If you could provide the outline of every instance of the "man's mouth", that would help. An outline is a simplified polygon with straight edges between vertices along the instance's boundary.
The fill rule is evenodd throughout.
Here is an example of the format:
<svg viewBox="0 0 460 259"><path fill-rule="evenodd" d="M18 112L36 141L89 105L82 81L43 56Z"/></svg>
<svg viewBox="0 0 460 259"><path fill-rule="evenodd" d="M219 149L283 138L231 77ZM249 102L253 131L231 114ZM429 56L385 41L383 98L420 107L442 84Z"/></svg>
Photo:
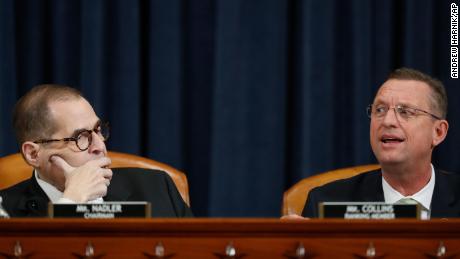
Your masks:
<svg viewBox="0 0 460 259"><path fill-rule="evenodd" d="M382 136L380 140L382 141L380 142L387 143L400 143L406 141L404 140L406 139L395 136Z"/></svg>

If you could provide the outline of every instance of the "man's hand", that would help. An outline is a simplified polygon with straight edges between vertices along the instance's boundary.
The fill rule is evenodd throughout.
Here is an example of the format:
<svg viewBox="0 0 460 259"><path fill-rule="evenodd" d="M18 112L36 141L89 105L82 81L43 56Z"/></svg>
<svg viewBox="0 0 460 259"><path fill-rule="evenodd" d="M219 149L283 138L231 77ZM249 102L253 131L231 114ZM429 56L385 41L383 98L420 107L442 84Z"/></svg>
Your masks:
<svg viewBox="0 0 460 259"><path fill-rule="evenodd" d="M58 156L51 157L51 162L63 171L66 179L65 185L65 189L63 194L63 198L69 199L79 203L83 203L105 196L112 177L112 170L107 168L112 163L109 157L105 157L90 161L80 167L75 168L69 165L65 160Z"/></svg>
<svg viewBox="0 0 460 259"><path fill-rule="evenodd" d="M288 214L290 215L285 215L280 218L282 220L306 220L310 219L310 218L299 216L301 215L293 214Z"/></svg>

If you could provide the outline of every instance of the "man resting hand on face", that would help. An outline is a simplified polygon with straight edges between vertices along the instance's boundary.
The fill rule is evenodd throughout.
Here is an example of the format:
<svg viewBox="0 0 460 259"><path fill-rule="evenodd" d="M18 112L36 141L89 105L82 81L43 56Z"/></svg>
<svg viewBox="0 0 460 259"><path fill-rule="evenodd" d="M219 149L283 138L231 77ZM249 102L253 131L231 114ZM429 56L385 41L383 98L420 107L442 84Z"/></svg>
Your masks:
<svg viewBox="0 0 460 259"><path fill-rule="evenodd" d="M3 199L3 205L11 217L47 216L47 202L58 203L100 203L106 201L146 201L152 204L152 217L192 217L192 212L182 199L173 182L165 172L153 170L134 168L127 168L109 169L111 161L107 154L105 142L109 136L109 130L108 125L100 120L87 100L74 88L58 85L40 85L33 88L17 102L14 110L13 121L15 131L22 154L26 162L35 169L31 178L6 189L0 191L0 195Z"/></svg>

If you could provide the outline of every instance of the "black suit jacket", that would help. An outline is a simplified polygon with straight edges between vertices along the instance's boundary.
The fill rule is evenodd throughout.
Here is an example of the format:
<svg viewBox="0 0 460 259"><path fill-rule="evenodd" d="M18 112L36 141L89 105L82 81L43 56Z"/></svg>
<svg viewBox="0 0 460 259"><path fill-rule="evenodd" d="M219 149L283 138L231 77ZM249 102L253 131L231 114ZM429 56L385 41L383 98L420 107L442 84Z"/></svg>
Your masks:
<svg viewBox="0 0 460 259"><path fill-rule="evenodd" d="M310 191L303 211L301 216L308 217L318 217L318 203L329 201L345 202L350 201L384 201L384 197L382 183L382 177L380 169L372 172L365 173L346 179L335 181L320 187L315 188ZM435 170L435 185L432 198L431 207L431 218L437 218L460 217L460 176L458 175L439 170Z"/></svg>
<svg viewBox="0 0 460 259"><path fill-rule="evenodd" d="M151 203L152 209L151 213L152 217L192 217L193 215L190 209L184 202L171 178L165 172L154 170L135 168L117 168L113 169L113 176L106 195L103 201L147 201ZM26 180L4 190L0 191L0 195L3 199L3 205L11 217L42 217L47 216L47 207L49 202L49 198L41 188L33 175L30 179Z"/></svg>

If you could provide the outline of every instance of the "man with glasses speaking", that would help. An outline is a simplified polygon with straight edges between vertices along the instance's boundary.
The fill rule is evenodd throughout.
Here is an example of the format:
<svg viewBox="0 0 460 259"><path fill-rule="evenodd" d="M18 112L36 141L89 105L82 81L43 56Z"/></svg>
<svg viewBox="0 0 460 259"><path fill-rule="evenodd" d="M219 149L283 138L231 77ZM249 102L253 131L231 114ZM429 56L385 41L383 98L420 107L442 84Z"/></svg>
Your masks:
<svg viewBox="0 0 460 259"><path fill-rule="evenodd" d="M109 136L109 130L108 125L100 120L87 100L75 89L70 87L57 85L40 85L33 88L17 102L13 115L13 122L21 153L28 164L35 168L31 178L4 190L0 191L0 195L3 199L3 205L10 215L14 217L29 217L46 216L49 200L53 203L100 203L106 201L147 201L152 203L152 217L185 217L192 216L191 211L182 199L174 184L167 174L163 172L151 172L145 169L109 169L111 161L107 154L105 142Z"/></svg>
<svg viewBox="0 0 460 259"><path fill-rule="evenodd" d="M381 169L343 180L336 181L314 189L309 193L305 207L302 214L306 217L318 217L318 203L328 201L342 201L346 202L359 201L384 201L388 203L402 203L409 200L420 204L422 209L421 219L441 217L460 217L460 176L435 169L431 163L433 149L445 139L448 129L448 124L446 120L447 106L447 96L442 82L416 70L404 68L393 71L378 91L373 102L368 108L368 115L370 119L370 141L372 149L380 165Z"/></svg>

